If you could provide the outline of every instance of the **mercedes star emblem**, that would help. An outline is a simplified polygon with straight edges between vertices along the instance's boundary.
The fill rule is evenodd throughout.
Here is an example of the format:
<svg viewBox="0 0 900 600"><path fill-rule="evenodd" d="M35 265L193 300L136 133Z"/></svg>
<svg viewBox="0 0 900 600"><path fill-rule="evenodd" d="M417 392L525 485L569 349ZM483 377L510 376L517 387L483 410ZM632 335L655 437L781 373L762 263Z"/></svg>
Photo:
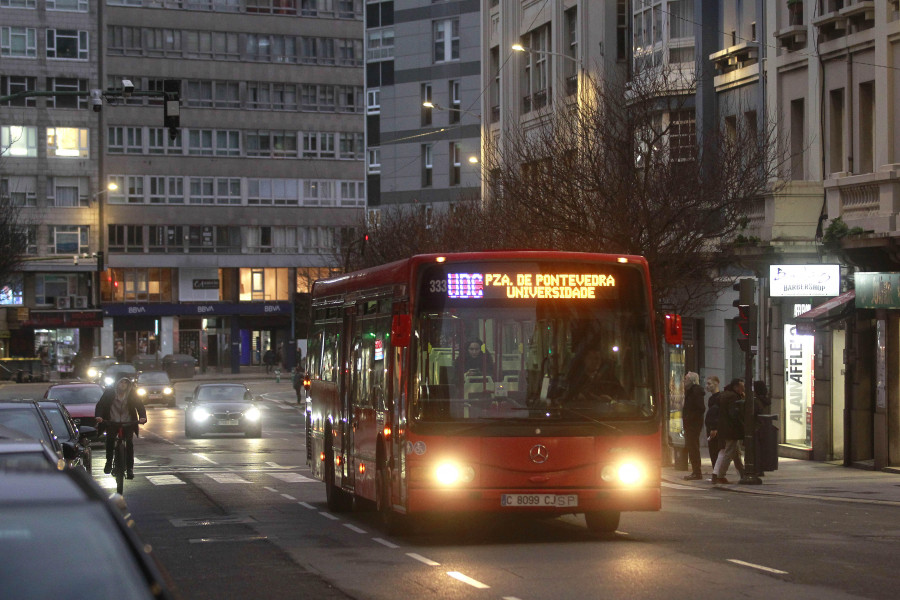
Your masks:
<svg viewBox="0 0 900 600"><path fill-rule="evenodd" d="M537 444L530 449L529 455L532 462L537 464L541 464L547 461L549 455L549 451L545 446L541 444Z"/></svg>

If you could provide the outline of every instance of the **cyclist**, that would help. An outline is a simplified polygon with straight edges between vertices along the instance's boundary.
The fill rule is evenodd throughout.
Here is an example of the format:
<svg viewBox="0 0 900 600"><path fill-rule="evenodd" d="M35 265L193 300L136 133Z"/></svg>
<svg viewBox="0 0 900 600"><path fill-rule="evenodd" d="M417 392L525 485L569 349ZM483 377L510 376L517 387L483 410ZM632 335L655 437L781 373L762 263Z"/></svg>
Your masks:
<svg viewBox="0 0 900 600"><path fill-rule="evenodd" d="M147 414L143 403L133 391L133 382L126 376L117 381L114 388L107 388L103 393L95 408L95 416L99 427L103 427L103 421L120 422L131 422L136 421L140 424L145 424L147 420ZM134 454L133 435L139 434L139 425L131 425L124 428L124 437L126 444L127 466L126 479L133 479ZM116 431L109 428L106 432L106 461L103 473L109 474L111 470L111 463L115 445Z"/></svg>

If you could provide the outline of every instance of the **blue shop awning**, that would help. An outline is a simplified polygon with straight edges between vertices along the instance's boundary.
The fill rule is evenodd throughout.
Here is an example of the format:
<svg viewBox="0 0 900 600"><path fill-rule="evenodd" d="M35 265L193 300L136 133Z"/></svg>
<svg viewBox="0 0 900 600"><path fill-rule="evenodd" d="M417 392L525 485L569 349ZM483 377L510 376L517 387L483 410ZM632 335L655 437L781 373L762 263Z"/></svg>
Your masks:
<svg viewBox="0 0 900 600"><path fill-rule="evenodd" d="M795 318L798 333L804 335L811 335L815 333L816 325L826 326L833 322L847 317L855 299L855 290L851 290L826 301Z"/></svg>

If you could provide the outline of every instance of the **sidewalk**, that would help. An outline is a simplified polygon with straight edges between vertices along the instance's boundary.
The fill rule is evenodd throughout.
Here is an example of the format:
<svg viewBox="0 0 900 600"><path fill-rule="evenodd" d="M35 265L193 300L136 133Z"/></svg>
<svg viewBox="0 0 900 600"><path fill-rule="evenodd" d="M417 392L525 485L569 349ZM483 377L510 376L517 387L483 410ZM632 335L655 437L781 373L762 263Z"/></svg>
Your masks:
<svg viewBox="0 0 900 600"><path fill-rule="evenodd" d="M739 477L732 466L727 477L731 483L714 485L709 482L710 473L706 473L703 480L687 481L682 478L690 472L663 467L662 478L665 483L694 488L754 494L780 496L869 504L887 505L900 507L900 473L856 469L836 464L783 458L779 458L778 471L765 472L761 485L744 485L738 483ZM706 470L711 472L709 465L705 464Z"/></svg>

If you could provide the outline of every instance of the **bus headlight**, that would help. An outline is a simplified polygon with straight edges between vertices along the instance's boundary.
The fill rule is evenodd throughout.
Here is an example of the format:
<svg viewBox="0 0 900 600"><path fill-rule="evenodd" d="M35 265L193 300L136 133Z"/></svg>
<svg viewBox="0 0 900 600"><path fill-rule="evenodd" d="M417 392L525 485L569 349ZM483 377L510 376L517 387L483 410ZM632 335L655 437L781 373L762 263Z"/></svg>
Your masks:
<svg viewBox="0 0 900 600"><path fill-rule="evenodd" d="M248 420L254 422L259 420L261 414L259 409L256 407L250 407L244 414L244 418Z"/></svg>
<svg viewBox="0 0 900 600"><path fill-rule="evenodd" d="M208 419L211 415L206 409L202 408L198 408L193 411L192 416L193 419L198 422L202 422Z"/></svg>
<svg viewBox="0 0 900 600"><path fill-rule="evenodd" d="M434 471L435 478L438 483L445 486L453 486L471 482L474 478L474 470L471 466L465 465L450 461L438 463Z"/></svg>
<svg viewBox="0 0 900 600"><path fill-rule="evenodd" d="M627 461L625 462L604 466L601 472L601 478L606 482L611 483L615 483L630 487L641 485L646 481L646 474L644 466L640 463L636 461Z"/></svg>

